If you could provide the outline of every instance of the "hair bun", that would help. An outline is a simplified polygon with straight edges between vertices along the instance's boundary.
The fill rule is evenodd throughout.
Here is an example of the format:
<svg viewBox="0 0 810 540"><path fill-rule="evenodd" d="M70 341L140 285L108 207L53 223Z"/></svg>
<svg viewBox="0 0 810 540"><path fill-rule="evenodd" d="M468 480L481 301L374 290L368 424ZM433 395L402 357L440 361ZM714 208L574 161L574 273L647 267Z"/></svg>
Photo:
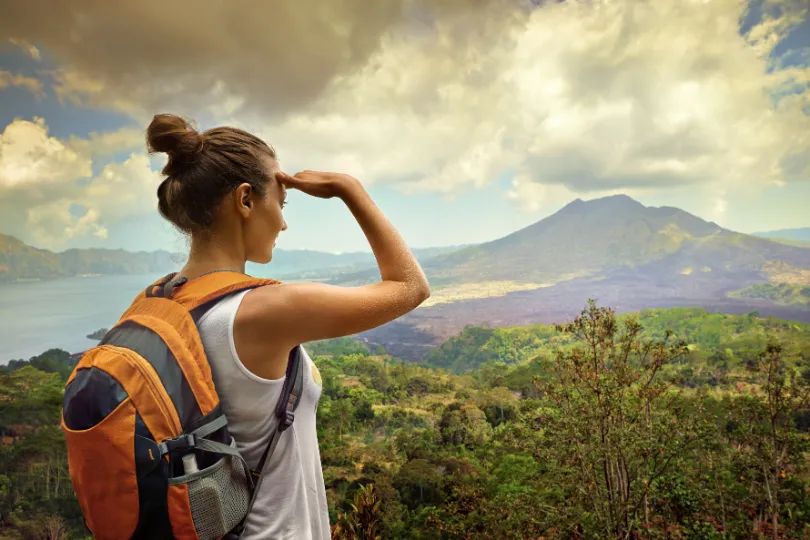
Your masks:
<svg viewBox="0 0 810 540"><path fill-rule="evenodd" d="M153 118L146 132L147 146L150 152L161 152L166 153L171 157L194 154L200 151L203 143L203 136L185 119L172 114L157 114Z"/></svg>

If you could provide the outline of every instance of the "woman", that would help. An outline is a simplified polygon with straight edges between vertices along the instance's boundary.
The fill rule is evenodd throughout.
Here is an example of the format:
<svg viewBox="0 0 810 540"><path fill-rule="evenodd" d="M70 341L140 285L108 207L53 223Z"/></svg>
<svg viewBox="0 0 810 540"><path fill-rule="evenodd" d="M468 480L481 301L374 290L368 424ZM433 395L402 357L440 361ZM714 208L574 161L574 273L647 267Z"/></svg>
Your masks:
<svg viewBox="0 0 810 540"><path fill-rule="evenodd" d="M404 242L356 179L344 174L304 171L291 176L279 169L274 150L256 136L235 128L221 127L198 133L182 118L165 114L155 116L146 133L149 151L169 154L158 196L160 214L191 238L189 261L177 275L192 279L217 270L244 272L246 262L269 263L278 234L288 228L282 214L287 189L296 189L317 198L340 198L356 218L377 258L382 280L370 286L340 287L317 283L292 283L261 287L227 297L207 312L198 325L230 431L249 466L255 466L271 435L273 410L281 392L290 348L309 341L349 335L380 326L418 307L429 295L429 285L420 266ZM309 357L304 355L307 366L303 392L294 425L283 433L267 468L255 505L247 520L244 538L301 539L328 539L330 535L326 498L315 426L315 414L321 390L320 375Z"/></svg>

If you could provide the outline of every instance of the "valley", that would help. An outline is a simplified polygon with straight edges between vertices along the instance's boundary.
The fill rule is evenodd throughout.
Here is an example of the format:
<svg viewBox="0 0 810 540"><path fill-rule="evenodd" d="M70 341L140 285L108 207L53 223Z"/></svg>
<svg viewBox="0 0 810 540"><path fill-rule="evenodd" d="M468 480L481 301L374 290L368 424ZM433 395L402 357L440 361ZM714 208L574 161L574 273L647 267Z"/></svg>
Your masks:
<svg viewBox="0 0 810 540"><path fill-rule="evenodd" d="M712 312L743 314L758 310L762 315L810 322L810 247L801 246L802 230L749 235L731 231L674 207L647 207L624 194L586 201L577 199L546 218L502 238L480 244L414 250L432 285L432 295L420 308L388 324L354 336L361 341L384 348L390 353L411 361L421 361L428 351L469 325L499 327L560 321L575 316L589 297L615 308L619 313L659 307L700 307ZM30 247L10 237L0 237L0 269L19 280L41 277L58 277L67 273L121 273L174 270L183 261L182 255L163 252L133 254L122 250L71 250L58 254ZM333 254L307 250L276 250L273 261L267 266L248 265L248 273L290 281L311 280L346 286L374 283L380 276L372 253Z"/></svg>

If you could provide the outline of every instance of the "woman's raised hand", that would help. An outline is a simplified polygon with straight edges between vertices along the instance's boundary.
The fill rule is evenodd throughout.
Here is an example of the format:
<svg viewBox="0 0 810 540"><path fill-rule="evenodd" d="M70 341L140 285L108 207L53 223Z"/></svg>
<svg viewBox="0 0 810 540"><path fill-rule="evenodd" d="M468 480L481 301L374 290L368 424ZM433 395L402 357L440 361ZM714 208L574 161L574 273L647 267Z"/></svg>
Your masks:
<svg viewBox="0 0 810 540"><path fill-rule="evenodd" d="M346 192L353 184L360 185L359 181L348 175L339 173L312 171L307 170L299 172L292 176L282 171L277 171L275 176L278 181L288 188L296 189L311 196L325 199L343 196Z"/></svg>

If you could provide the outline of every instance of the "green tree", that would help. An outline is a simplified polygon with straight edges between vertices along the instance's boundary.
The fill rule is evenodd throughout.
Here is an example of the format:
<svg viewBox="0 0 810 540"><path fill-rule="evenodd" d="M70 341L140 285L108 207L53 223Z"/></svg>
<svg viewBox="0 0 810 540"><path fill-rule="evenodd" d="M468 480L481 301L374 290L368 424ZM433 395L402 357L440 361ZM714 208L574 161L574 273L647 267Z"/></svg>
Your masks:
<svg viewBox="0 0 810 540"><path fill-rule="evenodd" d="M486 414L471 403L462 404L455 402L446 408L439 423L439 429L444 445L463 445L471 448L485 444L492 435L492 429L486 420Z"/></svg>
<svg viewBox="0 0 810 540"><path fill-rule="evenodd" d="M27 365L8 373L0 373L0 432L13 439L13 444L0 446L0 530L4 523L27 538L64 538L69 527L80 527L81 515L69 477L64 436L59 426L63 381L58 373L47 373Z"/></svg>
<svg viewBox="0 0 810 540"><path fill-rule="evenodd" d="M581 508L575 523L566 524L572 533L581 526L594 528L592 534L625 538L637 535L650 526L651 485L673 466L673 462L700 436L698 417L678 390L660 376L663 367L688 351L683 343L672 343L669 331L662 339L641 340L642 328L634 317L626 318L620 327L613 311L589 301L588 306L572 323L558 326L558 330L576 337L576 344L572 349L558 350L552 366L553 377L548 382L538 382L555 412L548 417L548 427L555 444L549 449L554 458L565 464L568 480L572 486L571 503Z"/></svg>
<svg viewBox="0 0 810 540"><path fill-rule="evenodd" d="M806 469L806 461L803 456L810 448L807 433L802 433L795 429L795 421L799 413L806 412L810 404L810 382L796 370L786 365L782 357L782 346L771 344L747 367L762 380L760 387L750 396L740 396L734 400L733 409L741 421L736 423L733 436L742 446L741 458L750 477L758 482L757 491L764 496L770 520L770 531L772 538L779 539L779 516L782 509L782 487L789 476L800 474Z"/></svg>
<svg viewBox="0 0 810 540"><path fill-rule="evenodd" d="M442 484L442 475L438 466L425 459L413 459L404 464L400 469L394 480L394 486L398 489L401 499L408 507L413 509L425 504L434 505L440 502L442 498L441 490Z"/></svg>
<svg viewBox="0 0 810 540"><path fill-rule="evenodd" d="M378 533L380 528L380 504L374 484L369 484L362 487L355 493L350 512L339 514L337 523L332 528L332 539L337 540L379 540L383 537Z"/></svg>

